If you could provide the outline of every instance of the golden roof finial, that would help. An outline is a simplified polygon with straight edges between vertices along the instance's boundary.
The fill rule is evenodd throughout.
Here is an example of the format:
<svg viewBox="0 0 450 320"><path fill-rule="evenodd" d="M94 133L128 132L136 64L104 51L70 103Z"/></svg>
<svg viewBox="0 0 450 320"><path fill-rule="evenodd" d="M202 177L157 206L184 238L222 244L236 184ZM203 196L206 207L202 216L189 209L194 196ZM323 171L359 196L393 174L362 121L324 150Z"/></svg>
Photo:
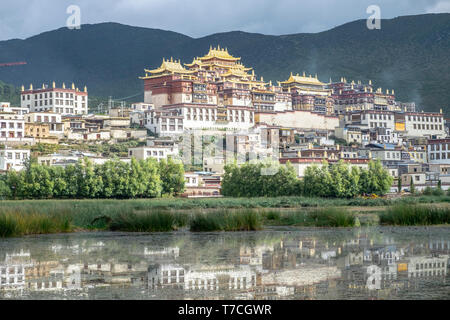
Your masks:
<svg viewBox="0 0 450 320"><path fill-rule="evenodd" d="M62 88L65 89L65 87L66 89L65 84L63 81Z"/></svg>
<svg viewBox="0 0 450 320"><path fill-rule="evenodd" d="M303 77L307 76L306 75L305 71L303 71Z"/></svg>
<svg viewBox="0 0 450 320"><path fill-rule="evenodd" d="M372 80L369 80L369 85L372 85Z"/></svg>
<svg viewBox="0 0 450 320"><path fill-rule="evenodd" d="M30 89L28 90L33 90L33 86L34 85L30 84Z"/></svg>
<svg viewBox="0 0 450 320"><path fill-rule="evenodd" d="M84 92L87 92L87 86L84 86Z"/></svg>
<svg viewBox="0 0 450 320"><path fill-rule="evenodd" d="M21 86L21 91L24 91L24 85Z"/></svg>
<svg viewBox="0 0 450 320"><path fill-rule="evenodd" d="M217 50L221 51L220 50L220 45L218 43Z"/></svg>
<svg viewBox="0 0 450 320"><path fill-rule="evenodd" d="M56 85L54 80L52 83L52 88L56 88Z"/></svg>
<svg viewBox="0 0 450 320"><path fill-rule="evenodd" d="M72 90L76 89L75 88L75 86L73 82L72 84Z"/></svg>
<svg viewBox="0 0 450 320"><path fill-rule="evenodd" d="M293 75L292 70L290 73L291 78Z"/></svg>
<svg viewBox="0 0 450 320"><path fill-rule="evenodd" d="M392 95L396 94L395 93L393 88L392 91Z"/></svg>
<svg viewBox="0 0 450 320"><path fill-rule="evenodd" d="M173 57L171 56L170 62L173 62Z"/></svg>
<svg viewBox="0 0 450 320"><path fill-rule="evenodd" d="M42 89L45 89L45 85L43 83L42 85Z"/></svg>

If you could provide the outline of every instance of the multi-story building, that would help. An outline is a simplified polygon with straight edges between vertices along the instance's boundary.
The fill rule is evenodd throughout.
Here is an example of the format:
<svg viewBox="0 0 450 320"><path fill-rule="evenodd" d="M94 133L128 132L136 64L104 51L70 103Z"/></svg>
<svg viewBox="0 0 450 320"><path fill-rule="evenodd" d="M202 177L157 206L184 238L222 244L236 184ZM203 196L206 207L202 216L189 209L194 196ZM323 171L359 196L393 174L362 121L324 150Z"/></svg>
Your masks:
<svg viewBox="0 0 450 320"><path fill-rule="evenodd" d="M33 128L33 126L39 126L39 125L48 127L48 132L47 130L48 135L60 136L60 137L64 135L64 127L61 114L50 112L33 112L25 115L26 127ZM32 133L31 130L27 130L28 135L34 136L33 133L35 134L36 130ZM42 137L42 129L40 132Z"/></svg>
<svg viewBox="0 0 450 320"><path fill-rule="evenodd" d="M280 82L281 85L284 90L292 94L292 108L295 110L311 111L326 114L334 114L334 101L331 96L332 90L327 88L324 83L321 82L315 74L314 78L312 75L307 76L304 72L302 77L298 74L294 75L291 73L290 77L286 81Z"/></svg>
<svg viewBox="0 0 450 320"><path fill-rule="evenodd" d="M438 163L449 164L450 162L450 139L429 139L428 142L427 147L427 151L429 163Z"/></svg>
<svg viewBox="0 0 450 320"><path fill-rule="evenodd" d="M51 112L64 115L73 114L88 114L88 94L86 86L82 92L73 84L70 89L66 88L64 82L61 88L56 88L54 81L51 88L45 85L44 85L39 89L33 89L33 84L26 90L22 85L21 98L21 106L30 110L30 112Z"/></svg>
<svg viewBox="0 0 450 320"><path fill-rule="evenodd" d="M0 141L16 140L19 139L19 140L25 136L25 123L23 115L19 115L13 112L0 112Z"/></svg>
<svg viewBox="0 0 450 320"><path fill-rule="evenodd" d="M374 129L377 128L385 128L391 131L395 130L395 120L394 113L389 111L367 110L360 111L350 112L346 113L342 119L343 121L343 125L358 125L362 128Z"/></svg>
<svg viewBox="0 0 450 320"><path fill-rule="evenodd" d="M409 137L416 137L439 138L444 138L446 135L444 120L442 112L440 113L428 113L420 112L422 113L414 112L416 113L409 112L411 113L403 113L398 115L400 119L396 119L397 130L401 131L400 130L401 125L397 125L397 123L401 124L404 119L404 128L405 134Z"/></svg>
<svg viewBox="0 0 450 320"><path fill-rule="evenodd" d="M166 159L169 157L175 158L178 157L178 149L177 145L171 147L159 146L147 146L131 148L128 149L128 154L130 158L133 157L139 160L145 160L148 158L155 158L158 162L162 159Z"/></svg>
<svg viewBox="0 0 450 320"><path fill-rule="evenodd" d="M10 170L14 170L19 171L23 169L25 164L26 160L30 158L30 149L17 149L7 148L0 150L0 169L5 171Z"/></svg>

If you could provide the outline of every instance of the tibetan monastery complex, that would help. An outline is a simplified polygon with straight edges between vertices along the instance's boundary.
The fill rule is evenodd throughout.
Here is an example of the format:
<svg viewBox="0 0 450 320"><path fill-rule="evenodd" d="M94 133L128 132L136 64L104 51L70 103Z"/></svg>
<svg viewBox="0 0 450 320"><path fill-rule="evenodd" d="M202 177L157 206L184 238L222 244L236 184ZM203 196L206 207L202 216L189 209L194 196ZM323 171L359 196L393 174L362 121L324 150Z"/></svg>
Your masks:
<svg viewBox="0 0 450 320"><path fill-rule="evenodd" d="M158 134L180 134L186 129L247 129L258 123L262 123L300 128L333 130L339 126L339 115L351 112L359 112L369 110L377 110L390 112L399 111L409 111L410 105L395 102L394 90L383 92L381 88L374 89L371 82L365 84L352 82L348 84L346 78L341 78L339 82L324 83L319 80L317 75L297 74L290 74L287 80L274 83L264 81L263 77L257 78L253 69L242 64L241 58L232 56L227 49L211 47L206 55L194 58L192 62L182 65L181 60L164 59L157 69L145 69L145 75L140 78L144 81L144 102L154 106L147 123L148 128Z"/></svg>
<svg viewBox="0 0 450 320"><path fill-rule="evenodd" d="M406 188L413 177L417 189L435 186L440 179L443 187L450 188L450 154L449 123L441 112L417 112L415 104L396 101L394 90L375 88L371 82L349 81L344 77L336 81L321 82L317 74L288 73L282 81L266 81L225 49L210 47L206 55L194 58L190 63L183 64L178 60L164 58L158 69L145 69L141 78L144 83L144 101L126 106L123 100L119 109L110 101L106 115L101 109L94 113L89 105L87 88L80 90L75 85L58 87L54 81L51 85L22 87L20 106L13 106L8 102L0 102L0 143L8 148L0 153L0 172L23 169L25 161L31 156L28 146L38 143L47 143L71 146L102 143L114 144L133 139L141 142L141 146L129 148L126 157L121 153L121 161L130 162L132 157L142 160L152 157L158 159L176 158L207 173L202 183L214 185L199 187L201 175L188 172L186 178L193 194L211 195L220 193L220 178L213 180L207 177L224 174L224 164L234 160L239 164L256 159L273 158L281 164L290 162L301 179L307 167L327 160L331 164L341 160L354 166L367 167L370 160L377 158L395 179L391 190L398 189L398 180ZM36 159L40 164L65 166L87 157L99 165L109 159L94 153L83 153L70 148L61 153L43 154ZM195 146L204 147L203 141L196 143L198 136L213 137L216 144L206 144L199 157Z"/></svg>

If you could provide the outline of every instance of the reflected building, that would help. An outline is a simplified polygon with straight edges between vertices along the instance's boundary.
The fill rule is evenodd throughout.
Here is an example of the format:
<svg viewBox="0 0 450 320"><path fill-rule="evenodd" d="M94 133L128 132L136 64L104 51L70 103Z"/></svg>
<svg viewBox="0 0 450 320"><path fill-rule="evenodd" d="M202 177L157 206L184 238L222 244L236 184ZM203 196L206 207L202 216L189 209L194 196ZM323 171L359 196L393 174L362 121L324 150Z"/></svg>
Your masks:
<svg viewBox="0 0 450 320"><path fill-rule="evenodd" d="M381 235L375 227L366 232L342 230L305 232L301 231L277 233L277 238L268 244L262 233L245 233L240 240L236 241L233 234L211 234L206 237L211 243L205 246L204 237L183 234L167 236L158 234L137 237L129 235L119 240L86 241L83 236L78 238L67 235L68 240L61 241L56 238L49 245L29 244L29 251L22 250L20 243L9 252L0 252L5 257L0 264L0 298L21 297L25 298L128 299L343 299L351 298L372 299L415 298L419 295L430 297L443 297L448 281L449 238L445 228L439 232L422 231L422 237L417 237L417 230L410 230L411 234L399 236L386 230ZM169 239L184 239L174 246ZM158 239L158 245L152 244Z"/></svg>

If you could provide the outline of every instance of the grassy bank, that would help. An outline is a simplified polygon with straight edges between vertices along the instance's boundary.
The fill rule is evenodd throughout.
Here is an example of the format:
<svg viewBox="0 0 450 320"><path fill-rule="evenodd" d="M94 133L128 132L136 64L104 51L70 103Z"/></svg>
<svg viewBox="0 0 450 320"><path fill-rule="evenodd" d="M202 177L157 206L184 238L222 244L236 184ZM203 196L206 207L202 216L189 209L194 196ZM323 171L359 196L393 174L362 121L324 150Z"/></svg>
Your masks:
<svg viewBox="0 0 450 320"><path fill-rule="evenodd" d="M0 237L60 232L68 232L76 230L101 230L143 232L171 231L181 229L187 229L193 231L231 231L260 230L264 225L279 226L344 227L351 227L360 225L358 217L371 215L378 217L381 224L402 225L415 225L444 224L449 223L449 196L420 196L394 199L329 199L294 197L238 199L234 198L184 199L90 200L52 200L30 201L1 201L0 206ZM424 206L425 203L439 203L441 204ZM360 220L365 225L365 219Z"/></svg>

